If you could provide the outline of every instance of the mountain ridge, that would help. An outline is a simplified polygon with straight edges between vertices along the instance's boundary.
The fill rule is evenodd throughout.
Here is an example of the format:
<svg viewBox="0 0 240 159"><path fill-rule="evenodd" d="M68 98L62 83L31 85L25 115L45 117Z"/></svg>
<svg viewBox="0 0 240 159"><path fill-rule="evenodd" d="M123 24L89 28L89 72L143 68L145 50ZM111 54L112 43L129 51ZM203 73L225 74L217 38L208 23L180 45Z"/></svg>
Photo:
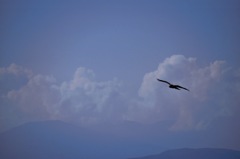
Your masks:
<svg viewBox="0 0 240 159"><path fill-rule="evenodd" d="M240 151L236 150L220 148L182 148L180 149L174 149L165 151L159 154L155 154L141 157L128 158L131 159L240 159Z"/></svg>
<svg viewBox="0 0 240 159"><path fill-rule="evenodd" d="M196 153L196 149L187 149L189 148L181 149L180 155L178 150L169 150L163 152L161 147L153 148L151 144L147 143L147 138L140 142L132 138L132 133L130 137L122 136L115 136L111 134L106 134L83 127L79 127L71 124L60 121L42 121L38 122L33 122L27 123L4 132L0 133L0 159L17 159L21 158L28 159L70 159L78 159L82 158L89 159L96 159L100 158L107 159L125 159L129 158L134 159L175 159L173 155L181 156L181 153L189 151ZM146 154L154 154L148 152L158 152L162 154L159 154L142 157L138 157L132 158L137 155L142 156ZM150 151L142 151L143 146L152 150ZM227 159L240 159L240 157L236 158L229 158L229 154ZM206 148L200 150L214 150L212 149ZM226 159L224 158L215 158L218 159ZM225 148L221 150L225 152ZM235 150L227 152L233 152ZM194 159L198 159L195 156ZM182 159L188 159L187 157ZM205 157L204 159L209 159ZM163 142L162 140L158 140Z"/></svg>

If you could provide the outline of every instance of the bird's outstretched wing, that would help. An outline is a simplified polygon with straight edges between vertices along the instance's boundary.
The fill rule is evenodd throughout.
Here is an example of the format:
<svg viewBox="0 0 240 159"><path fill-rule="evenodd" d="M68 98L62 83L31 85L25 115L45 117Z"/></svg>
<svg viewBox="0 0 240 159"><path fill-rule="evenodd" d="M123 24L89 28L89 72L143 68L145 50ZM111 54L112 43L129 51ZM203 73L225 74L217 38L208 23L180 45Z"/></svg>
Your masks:
<svg viewBox="0 0 240 159"><path fill-rule="evenodd" d="M177 85L175 85L179 88L181 88L186 90L189 91L187 88Z"/></svg>
<svg viewBox="0 0 240 159"><path fill-rule="evenodd" d="M166 83L170 85L172 84L164 80L157 79L158 81Z"/></svg>

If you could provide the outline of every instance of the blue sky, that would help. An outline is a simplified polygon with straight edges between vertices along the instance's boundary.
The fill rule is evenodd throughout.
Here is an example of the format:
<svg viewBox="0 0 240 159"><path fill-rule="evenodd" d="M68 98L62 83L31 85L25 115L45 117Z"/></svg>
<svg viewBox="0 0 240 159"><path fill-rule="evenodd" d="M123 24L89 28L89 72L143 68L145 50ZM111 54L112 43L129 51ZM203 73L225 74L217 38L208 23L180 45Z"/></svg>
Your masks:
<svg viewBox="0 0 240 159"><path fill-rule="evenodd" d="M217 123L223 120L228 123L217 129L225 131L230 142L215 145L222 147L240 149L239 139L235 138L240 130L233 121L239 120L239 115L240 75L239 57L240 25L239 10L240 4L238 0L206 1L135 1L53 1L32 1L28 0L18 1L0 1L1 10L0 19L0 42L1 122L0 127L2 131L26 122L52 119L64 121L86 126L95 127L104 123L117 124L127 121L131 121L145 125L161 122L168 122L173 123L165 130L179 132L197 130L209 130ZM191 92L169 90L165 84L156 82L156 78L160 78L181 84L189 88ZM237 131L235 136L227 132L232 129ZM230 122L232 127L226 130Z"/></svg>

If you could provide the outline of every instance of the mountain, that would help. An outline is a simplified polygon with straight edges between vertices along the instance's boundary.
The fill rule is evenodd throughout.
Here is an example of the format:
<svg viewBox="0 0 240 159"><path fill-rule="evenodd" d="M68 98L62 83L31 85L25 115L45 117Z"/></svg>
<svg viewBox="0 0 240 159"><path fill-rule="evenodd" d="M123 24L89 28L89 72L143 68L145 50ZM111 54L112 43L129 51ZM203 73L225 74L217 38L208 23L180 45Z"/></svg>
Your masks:
<svg viewBox="0 0 240 159"><path fill-rule="evenodd" d="M89 145L94 138L93 137L94 135L87 131L71 125L58 121L48 121L46 122L29 123L13 129L9 131L5 132L0 135L0 158L5 159L15 159L19 158L30 159L56 159L63 159L70 158L74 159L81 158L94 158L94 154L89 153L89 147L94 148L100 145Z"/></svg>
<svg viewBox="0 0 240 159"><path fill-rule="evenodd" d="M147 131L149 129L154 129L154 126L148 128L148 129L137 124L130 122L115 126L105 125L100 126L102 130L89 129L73 125L60 121L43 121L41 122L34 122L25 124L7 131L0 134L0 159L18 159L22 158L25 159L124 159L135 156L142 156L146 154L152 154L156 152L163 152L163 153L156 155L148 156L140 158L134 158L137 159L176 159L174 158L183 159L211 159L240 159L240 155L238 151L219 149L183 149L163 151L162 145L167 145L167 139L162 138L158 139L152 136L156 134L152 134ZM156 133L166 134L167 133L161 130ZM112 130L110 133L104 130L108 128ZM181 139L179 142L183 140L181 135Z"/></svg>
<svg viewBox="0 0 240 159"><path fill-rule="evenodd" d="M132 151L127 150L126 142L111 135L102 133L94 130L76 126L60 121L44 121L40 122L36 122L28 123L12 129L0 134L0 159L21 159L19 158L28 159L97 159L101 158L108 159L120 159L127 158L127 156L131 156ZM124 151L125 153L120 152Z"/></svg>
<svg viewBox="0 0 240 159"><path fill-rule="evenodd" d="M231 150L227 149L221 149L207 148L193 149L183 148L185 149L181 149L169 150L156 155L152 155L143 157L130 158L133 159L240 159L240 151Z"/></svg>
<svg viewBox="0 0 240 159"><path fill-rule="evenodd" d="M132 126L138 131L142 131L142 127L134 123L125 123L121 126L111 127L112 132L109 133L103 130L88 129L60 121L42 121L40 122L33 122L25 124L9 130L0 134L0 159L17 159L21 158L26 159L97 159L101 158L106 159L125 159L131 156L149 154L154 148L150 147L149 150L143 150L143 147L149 147L145 141L139 141L138 138L143 138L140 136L136 139L134 134L130 131ZM109 125L103 125L101 129L106 129L110 127ZM156 145L157 149L161 149ZM159 152L158 150L153 152Z"/></svg>

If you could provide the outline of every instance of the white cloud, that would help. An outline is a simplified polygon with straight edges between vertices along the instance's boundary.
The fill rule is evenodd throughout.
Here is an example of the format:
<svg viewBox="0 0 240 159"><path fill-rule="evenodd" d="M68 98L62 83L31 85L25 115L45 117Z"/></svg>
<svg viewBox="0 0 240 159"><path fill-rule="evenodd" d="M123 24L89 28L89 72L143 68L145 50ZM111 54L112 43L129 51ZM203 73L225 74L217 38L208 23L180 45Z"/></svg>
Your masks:
<svg viewBox="0 0 240 159"><path fill-rule="evenodd" d="M30 78L32 74L32 71L28 69L22 67L13 63L13 65L12 63L9 67L5 68L6 67L0 68L0 75L12 74L16 76L23 75L25 75Z"/></svg>
<svg viewBox="0 0 240 159"><path fill-rule="evenodd" d="M228 86L222 77L225 77L227 68L224 61L215 61L207 66L199 66L195 58L187 58L182 55L174 55L168 58L167 58L158 66L157 70L145 74L143 81L139 90L139 96L143 98L145 107L143 111L150 111L149 116L150 122L155 122L163 120L171 120L175 121L175 125L173 125L172 129L180 129L197 128L202 127L210 122L214 118L219 115L223 115L223 113L226 109L226 101L223 105L217 96L221 95L222 100L228 101L230 99L225 95L229 93L224 91L220 95L218 91L222 90L219 86L227 88ZM184 90L180 91L168 89L168 86L164 83L159 83L156 79L158 78L170 81L170 82L182 85L190 89L190 93Z"/></svg>
<svg viewBox="0 0 240 159"><path fill-rule="evenodd" d="M8 92L7 95L8 99L9 99L16 102L17 106L21 108L21 110L25 113L27 117L29 117L33 120L42 120L51 119L52 114L53 112L53 108L57 103L60 98L60 94L56 88L56 82L54 78L50 76L37 75L33 75L29 80L26 85L17 90L13 90Z"/></svg>
<svg viewBox="0 0 240 159"><path fill-rule="evenodd" d="M79 67L73 75L73 79L59 84L52 76L41 75L37 74L38 75L31 74L31 77L27 73L23 75L29 76L28 81L24 85L17 89L15 89L5 92L4 100L8 99L14 103L10 107L18 107L22 115L20 120L24 121L41 120L56 119L73 122L80 124L94 124L108 121L112 122L121 120L123 117L123 112L127 110L126 105L124 102L123 96L120 90L120 82L116 79L108 81L101 81L99 82L94 80L95 75L93 71L82 67ZM16 68L18 69L13 69L16 76L21 73L24 72L22 67L16 65L12 65L8 68L0 68L3 76L11 72L9 68Z"/></svg>
<svg viewBox="0 0 240 159"><path fill-rule="evenodd" d="M72 80L59 83L54 77L46 75L35 74L30 70L17 65L13 64L6 68L0 68L0 75L3 77L10 74L14 76L15 80L0 80L2 85L11 85L24 76L27 82L19 83L22 85L15 88L1 90L1 121L6 123L0 124L3 128L8 123L18 123L36 120L58 119L83 125L89 125L101 123L116 123L126 120L130 120L145 123L152 123L164 121L170 121L174 123L170 129L174 130L185 129L196 129L203 128L214 120L220 116L227 116L236 115L236 112L240 112L239 106L240 102L238 98L240 94L239 70L229 69L226 65L224 61L215 61L206 66L200 66L195 58L187 58L182 55L173 55L160 63L157 69L145 74L141 85L138 92L135 97L126 97L121 84L117 79L106 81L96 81L94 72L84 67L80 67L74 72ZM183 90L180 91L169 89L167 85L156 80L158 78L163 79L189 88L190 92ZM11 119L9 116L15 116Z"/></svg>
<svg viewBox="0 0 240 159"><path fill-rule="evenodd" d="M82 68L78 68L74 75L73 79L69 82L65 82L60 86L60 90L62 98L59 104L59 115L79 122L83 124L99 122L107 120L109 121L114 120L121 120L118 118L123 118L121 113L125 110L125 106L120 104L123 103L123 97L120 90L120 83L116 79L109 81L100 82L94 81L95 74L90 69ZM76 116L73 118L71 117Z"/></svg>

